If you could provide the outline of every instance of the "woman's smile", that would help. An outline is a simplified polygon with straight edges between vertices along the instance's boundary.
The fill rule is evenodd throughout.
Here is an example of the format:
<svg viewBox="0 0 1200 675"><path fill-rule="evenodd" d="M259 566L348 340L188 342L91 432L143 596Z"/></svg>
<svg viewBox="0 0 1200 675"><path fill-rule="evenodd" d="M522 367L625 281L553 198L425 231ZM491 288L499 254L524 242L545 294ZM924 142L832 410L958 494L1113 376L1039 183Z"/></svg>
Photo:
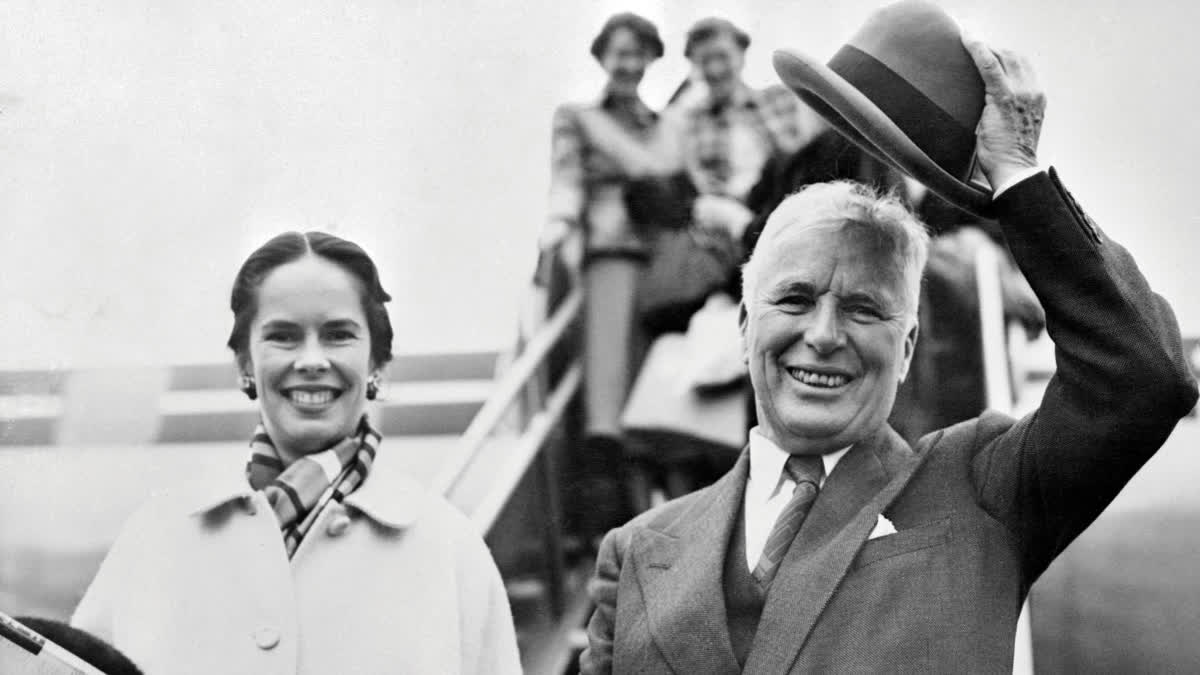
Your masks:
<svg viewBox="0 0 1200 675"><path fill-rule="evenodd" d="M295 407L303 412L320 413L329 409L342 393L341 389L333 387L313 386L305 385L281 389L281 394Z"/></svg>

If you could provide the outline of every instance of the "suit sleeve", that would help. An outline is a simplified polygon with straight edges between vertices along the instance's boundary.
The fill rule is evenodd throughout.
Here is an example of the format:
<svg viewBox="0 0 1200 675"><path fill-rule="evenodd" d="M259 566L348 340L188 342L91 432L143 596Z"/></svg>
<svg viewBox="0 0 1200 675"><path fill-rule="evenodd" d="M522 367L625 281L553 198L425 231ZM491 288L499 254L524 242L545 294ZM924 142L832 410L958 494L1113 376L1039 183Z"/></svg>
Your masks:
<svg viewBox="0 0 1200 675"><path fill-rule="evenodd" d="M1020 182L995 200L1005 238L1016 260L1045 309L1048 331L1055 344L1056 371L1037 410L1014 425L1001 415L986 415L978 421L978 452L973 459L972 474L983 507L1007 526L1019 543L1029 584L1116 496L1123 486L1166 440L1179 418L1189 411L1197 399L1196 384L1185 363L1177 322L1168 304L1151 290L1129 254L1097 228L1050 170Z"/></svg>
<svg viewBox="0 0 1200 675"><path fill-rule="evenodd" d="M619 543L622 530L611 530L604 538L598 552L595 572L588 584L588 592L595 608L588 624L588 646L580 656L580 672L584 675L609 674L612 669L619 582L622 558Z"/></svg>

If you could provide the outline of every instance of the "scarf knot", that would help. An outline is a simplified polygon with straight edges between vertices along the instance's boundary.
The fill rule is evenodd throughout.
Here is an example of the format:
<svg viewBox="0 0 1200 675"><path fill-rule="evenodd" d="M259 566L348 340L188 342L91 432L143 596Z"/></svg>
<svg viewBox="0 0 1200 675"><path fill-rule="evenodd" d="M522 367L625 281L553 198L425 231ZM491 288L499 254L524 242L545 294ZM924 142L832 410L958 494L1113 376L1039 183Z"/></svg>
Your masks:
<svg viewBox="0 0 1200 675"><path fill-rule="evenodd" d="M323 451L300 457L287 467L262 423L257 426L250 442L251 455L246 468L248 482L253 489L263 492L278 518L289 560L321 511L331 501L341 501L364 482L371 468L382 435L372 427L364 414L355 433Z"/></svg>

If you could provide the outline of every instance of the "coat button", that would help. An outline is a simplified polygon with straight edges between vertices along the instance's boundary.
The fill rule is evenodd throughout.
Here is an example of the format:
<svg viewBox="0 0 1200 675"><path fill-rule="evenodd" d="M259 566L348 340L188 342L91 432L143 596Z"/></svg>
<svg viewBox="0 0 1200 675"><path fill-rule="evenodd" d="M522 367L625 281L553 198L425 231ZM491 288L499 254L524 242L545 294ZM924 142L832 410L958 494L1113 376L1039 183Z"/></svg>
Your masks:
<svg viewBox="0 0 1200 675"><path fill-rule="evenodd" d="M269 650L273 648L279 643L280 639L279 633L276 629L269 627L264 627L255 631L253 636L257 646L264 650Z"/></svg>
<svg viewBox="0 0 1200 675"><path fill-rule="evenodd" d="M350 524L350 518L344 513L339 513L331 517L330 521L327 527L327 532L330 537L337 537L344 533Z"/></svg>

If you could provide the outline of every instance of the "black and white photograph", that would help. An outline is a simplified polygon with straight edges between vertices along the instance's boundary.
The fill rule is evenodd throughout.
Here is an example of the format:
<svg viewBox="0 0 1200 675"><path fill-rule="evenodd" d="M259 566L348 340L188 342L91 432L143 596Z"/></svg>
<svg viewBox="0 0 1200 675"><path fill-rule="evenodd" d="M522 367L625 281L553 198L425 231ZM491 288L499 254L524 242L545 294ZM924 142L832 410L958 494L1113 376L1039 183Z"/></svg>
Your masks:
<svg viewBox="0 0 1200 675"><path fill-rule="evenodd" d="M1200 159L1200 7L1181 2L917 0L259 0L0 0L0 486L0 673L111 675L1004 673L1200 673L1200 411L1200 216L1187 177Z"/></svg>

